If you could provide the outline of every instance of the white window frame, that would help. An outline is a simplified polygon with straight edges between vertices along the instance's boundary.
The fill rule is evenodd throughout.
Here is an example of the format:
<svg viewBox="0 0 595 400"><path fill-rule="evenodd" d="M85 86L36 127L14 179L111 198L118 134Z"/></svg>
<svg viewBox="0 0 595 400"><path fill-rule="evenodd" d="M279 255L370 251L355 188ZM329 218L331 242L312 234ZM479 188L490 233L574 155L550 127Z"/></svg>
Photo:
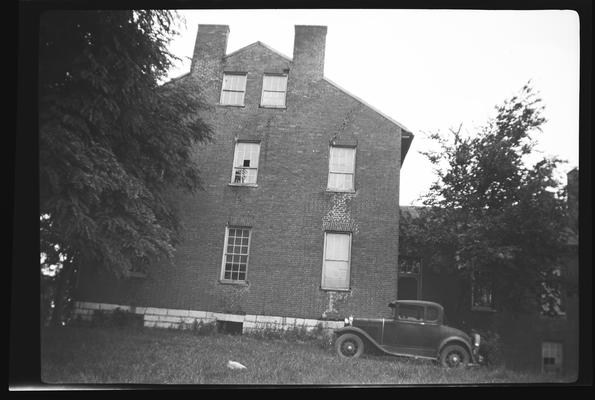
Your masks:
<svg viewBox="0 0 595 400"><path fill-rule="evenodd" d="M219 104L227 106L245 106L245 97L247 81L247 73L237 72L225 72L223 75ZM233 90L225 88L225 80L226 76L244 76L244 85L243 90ZM237 103L223 103L224 97L224 92L242 93L241 104Z"/></svg>
<svg viewBox="0 0 595 400"><path fill-rule="evenodd" d="M251 186L256 187L258 184L258 172L259 168L260 148L260 141L236 140L234 147L234 153L231 176L230 185L237 186ZM241 144L249 144L258 145L258 151L256 159L256 166L252 166L248 167L237 165L239 161L238 158L238 149ZM235 182L236 174L237 170L251 170L255 171L255 175L254 182Z"/></svg>
<svg viewBox="0 0 595 400"><path fill-rule="evenodd" d="M220 276L220 282L226 283L243 284L247 283L248 271L249 264L250 258L250 249L252 233L252 228L247 226L227 225L225 231L222 261ZM248 230L248 236L247 253L245 254L237 253L228 253L227 249L228 245L229 235L229 229L235 229ZM246 256L245 271L244 270L245 279L242 280L238 279L233 279L225 278L227 256L229 255L233 257L234 255L241 256ZM233 269L232 272L233 275Z"/></svg>
<svg viewBox="0 0 595 400"><path fill-rule="evenodd" d="M349 146L333 145L329 145L329 159L328 166L327 187L327 191L336 192L347 192L351 193L355 192L355 182L356 160L356 156L357 150L356 146ZM333 172L331 169L332 162L333 148L349 149L353 150L353 170L351 173L339 172ZM332 174L351 175L352 188L348 189L343 189L335 188L330 186Z"/></svg>
<svg viewBox="0 0 595 400"><path fill-rule="evenodd" d="M340 291L349 291L351 288L351 259L352 237L352 232L336 231L324 231L323 255L322 272L321 285L321 289L325 290ZM327 260L326 254L327 246L327 238L329 234L348 235L349 237L349 241L347 267L347 286L343 288L337 287L333 287L327 286L325 281L326 261L345 261L343 260Z"/></svg>
<svg viewBox="0 0 595 400"><path fill-rule="evenodd" d="M542 373L553 373L558 374L562 372L563 362L563 343L554 341L542 341L541 352L542 352L541 359ZM546 370L546 366L545 361L546 356L549 358L554 358L555 361L553 370Z"/></svg>
<svg viewBox="0 0 595 400"><path fill-rule="evenodd" d="M263 75L262 86L260 106L264 108L286 108L287 89L288 75L286 74L280 74L266 73ZM279 91L265 90L265 79L268 77L285 77L285 91ZM283 105L279 105L265 104L264 99L265 92L284 93L283 101Z"/></svg>

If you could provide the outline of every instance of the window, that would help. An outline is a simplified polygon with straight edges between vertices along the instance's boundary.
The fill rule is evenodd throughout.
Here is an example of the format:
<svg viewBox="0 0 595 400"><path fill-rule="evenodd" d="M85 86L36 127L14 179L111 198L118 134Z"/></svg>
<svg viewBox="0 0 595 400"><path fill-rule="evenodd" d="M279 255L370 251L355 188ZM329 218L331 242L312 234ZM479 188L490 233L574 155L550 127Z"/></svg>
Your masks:
<svg viewBox="0 0 595 400"><path fill-rule="evenodd" d="M250 233L250 228L230 226L226 228L225 244L221 277L221 281L236 282L242 282L246 281L247 268L249 255Z"/></svg>
<svg viewBox="0 0 595 400"><path fill-rule="evenodd" d="M542 342L542 372L547 373L560 373L562 369L562 344L557 342Z"/></svg>
<svg viewBox="0 0 595 400"><path fill-rule="evenodd" d="M235 148L233 167L231 182L232 184L243 185L256 185L257 181L258 168L260 143L246 142L237 142Z"/></svg>
<svg viewBox="0 0 595 400"><path fill-rule="evenodd" d="M329 156L329 166L328 189L335 191L354 191L354 178L355 156L355 147L343 147L331 146Z"/></svg>
<svg viewBox="0 0 595 400"><path fill-rule="evenodd" d="M222 91L221 93L220 104L225 105L237 105L244 106L244 98L246 86L246 74L230 74L226 73L223 78Z"/></svg>
<svg viewBox="0 0 595 400"><path fill-rule="evenodd" d="M322 288L330 290L348 290L350 283L350 257L351 233L336 233L326 232L324 244L324 256L322 282Z"/></svg>
<svg viewBox="0 0 595 400"><path fill-rule="evenodd" d="M284 108L285 104L287 84L287 75L267 75L265 74L263 78L263 85L261 103L262 107Z"/></svg>
<svg viewBox="0 0 595 400"><path fill-rule="evenodd" d="M412 305L406 304L398 304L398 319L400 320L419 321L423 320L424 310L423 306Z"/></svg>
<svg viewBox="0 0 595 400"><path fill-rule="evenodd" d="M478 272L474 272L472 276L471 284L472 306L472 310L479 311L494 311L493 286L485 278L482 281L478 278L482 275Z"/></svg>
<svg viewBox="0 0 595 400"><path fill-rule="evenodd" d="M436 307L428 306L426 310L426 320L432 322L437 321L439 317L439 311Z"/></svg>
<svg viewBox="0 0 595 400"><path fill-rule="evenodd" d="M415 300L419 299L419 295L421 292L421 262L420 258L403 256L399 257L398 278L398 282L397 295L399 300Z"/></svg>

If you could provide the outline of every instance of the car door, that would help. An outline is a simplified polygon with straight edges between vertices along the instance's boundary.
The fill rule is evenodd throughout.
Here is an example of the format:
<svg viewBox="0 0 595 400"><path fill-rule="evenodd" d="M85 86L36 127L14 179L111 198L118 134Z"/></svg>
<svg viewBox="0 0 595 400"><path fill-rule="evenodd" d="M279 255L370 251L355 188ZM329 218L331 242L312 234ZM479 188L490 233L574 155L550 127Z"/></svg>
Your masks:
<svg viewBox="0 0 595 400"><path fill-rule="evenodd" d="M424 355L428 353L421 344L424 341L419 337L424 335L425 321L424 323L425 309L424 305L410 304L398 304L395 308L395 314L393 319L385 321L385 326L383 338L383 345L389 351L403 354L420 355Z"/></svg>

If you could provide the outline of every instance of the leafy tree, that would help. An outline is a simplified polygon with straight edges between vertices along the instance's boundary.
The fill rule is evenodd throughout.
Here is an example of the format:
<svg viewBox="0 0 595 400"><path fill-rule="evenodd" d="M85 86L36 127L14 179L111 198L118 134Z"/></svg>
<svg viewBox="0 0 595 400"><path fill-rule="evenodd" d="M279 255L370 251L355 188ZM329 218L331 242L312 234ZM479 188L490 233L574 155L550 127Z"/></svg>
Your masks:
<svg viewBox="0 0 595 400"><path fill-rule="evenodd" d="M119 276L155 257L164 256L171 259L173 250L180 234L180 226L171 193L177 189L192 191L200 188L200 176L191 150L195 143L208 141L211 136L210 127L199 118L199 111L206 107L198 92L180 87L173 83L160 85L176 58L167 49L168 43L176 33L177 15L169 11L157 10L85 11L54 11L43 14L40 21L39 64L39 120L40 204L42 253L51 258L52 248L56 243L68 262L63 267L97 265Z"/></svg>
<svg viewBox="0 0 595 400"><path fill-rule="evenodd" d="M426 261L433 269L457 274L478 286L490 286L493 290L496 308L529 311L540 305L544 285L557 288L563 283L559 273L560 259L566 249L565 231L568 225L564 189L555 177L555 171L561 161L554 158L542 158L532 165L530 158L535 158L533 134L540 132L544 121L542 103L529 82L520 92L496 108L496 116L471 135L463 135L460 127L445 137L437 133L430 136L438 145L439 150L423 152L434 166L438 177L423 199L424 209L417 219L404 214L401 224L401 252L424 254Z"/></svg>

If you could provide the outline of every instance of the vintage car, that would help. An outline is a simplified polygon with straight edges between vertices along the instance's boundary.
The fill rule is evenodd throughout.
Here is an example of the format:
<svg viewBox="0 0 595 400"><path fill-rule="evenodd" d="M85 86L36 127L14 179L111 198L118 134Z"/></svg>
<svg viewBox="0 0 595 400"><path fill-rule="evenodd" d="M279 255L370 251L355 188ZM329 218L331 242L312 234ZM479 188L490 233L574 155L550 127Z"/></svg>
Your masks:
<svg viewBox="0 0 595 400"><path fill-rule="evenodd" d="M392 302L388 305L393 309L393 318L346 318L344 327L336 330L335 346L338 353L342 358L357 358L366 350L376 349L386 354L397 356L436 360L446 367L457 367L477 365L479 358L480 335L474 332L471 337L462 331L443 324L444 318L444 309L440 304L426 301L401 300Z"/></svg>

